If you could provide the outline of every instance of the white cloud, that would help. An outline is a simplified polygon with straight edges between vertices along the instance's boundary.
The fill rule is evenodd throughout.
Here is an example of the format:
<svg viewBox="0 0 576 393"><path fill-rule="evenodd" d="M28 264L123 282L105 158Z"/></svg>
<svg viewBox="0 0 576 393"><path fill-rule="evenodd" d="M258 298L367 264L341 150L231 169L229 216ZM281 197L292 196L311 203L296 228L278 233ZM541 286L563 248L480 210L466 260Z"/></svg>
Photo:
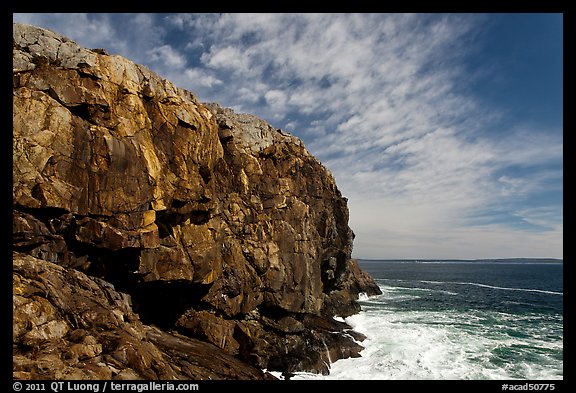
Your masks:
<svg viewBox="0 0 576 393"><path fill-rule="evenodd" d="M210 88L214 87L223 83L222 81L210 74L205 71L206 70L193 68L194 69L188 69L184 72L185 76L189 81L191 85L201 86L205 87Z"/></svg>
<svg viewBox="0 0 576 393"><path fill-rule="evenodd" d="M249 68L250 60L247 56L247 54L236 47L227 46L222 48L212 48L209 53L204 53L201 58L202 62L207 66L211 68L237 72L246 72Z"/></svg>
<svg viewBox="0 0 576 393"><path fill-rule="evenodd" d="M533 257L553 257L562 258L563 240L563 228L557 212L530 212L535 217L542 213L538 225L546 226L547 230L512 230L508 227L497 224L477 225L471 226L461 220L449 207L433 209L428 206L395 199L365 200L358 201L350 198L350 224L356 235L354 243L354 255L358 258L376 259L401 258L415 259L436 258L455 259Z"/></svg>
<svg viewBox="0 0 576 393"><path fill-rule="evenodd" d="M244 102L249 105L257 102L260 96L260 95L253 90L249 88L245 87L241 87L237 92L239 96L239 101Z"/></svg>
<svg viewBox="0 0 576 393"><path fill-rule="evenodd" d="M183 55L174 50L170 45L164 45L159 47L153 48L147 51L147 55L150 57L150 61L159 63L162 67L166 67L170 69L180 69L186 65L186 60Z"/></svg>
<svg viewBox="0 0 576 393"><path fill-rule="evenodd" d="M531 224L541 227L553 229L557 231L562 231L562 216L563 212L561 207L555 206L539 206L541 207L521 209L515 212L523 220Z"/></svg>
<svg viewBox="0 0 576 393"><path fill-rule="evenodd" d="M286 93L280 90L270 90L263 95L266 101L270 106L272 111L276 114L275 118L279 120L283 118L285 113L287 109L287 98Z"/></svg>

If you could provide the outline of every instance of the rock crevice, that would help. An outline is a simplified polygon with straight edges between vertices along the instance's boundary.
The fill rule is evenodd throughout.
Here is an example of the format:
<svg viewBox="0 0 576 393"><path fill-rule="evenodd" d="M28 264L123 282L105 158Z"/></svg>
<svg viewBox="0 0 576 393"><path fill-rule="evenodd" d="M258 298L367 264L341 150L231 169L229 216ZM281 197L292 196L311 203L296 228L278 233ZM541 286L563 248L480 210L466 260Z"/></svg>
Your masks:
<svg viewBox="0 0 576 393"><path fill-rule="evenodd" d="M332 176L298 139L252 115L236 113L217 104L202 104L195 96L122 57L82 48L72 41L47 30L17 23L13 24L13 171L14 307L20 309L14 316L14 373L16 378L175 378L188 379L219 378L266 379L260 368L285 372L306 371L328 373L330 361L358 355L362 348L350 326L332 319L359 312L358 292L379 293L378 285L351 260L353 234L348 225L348 208Z"/></svg>

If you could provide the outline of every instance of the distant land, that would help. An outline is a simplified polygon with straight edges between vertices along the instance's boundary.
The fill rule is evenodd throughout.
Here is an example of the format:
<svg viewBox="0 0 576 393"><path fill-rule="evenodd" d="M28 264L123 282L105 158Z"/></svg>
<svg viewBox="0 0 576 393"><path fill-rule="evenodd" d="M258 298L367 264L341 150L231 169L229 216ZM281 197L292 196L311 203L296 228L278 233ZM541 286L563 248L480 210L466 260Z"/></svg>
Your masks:
<svg viewBox="0 0 576 393"><path fill-rule="evenodd" d="M483 263L489 262L490 263L559 263L563 264L563 259L549 258L519 258L473 259L366 259L356 258L360 263L365 262L412 262L423 263L446 262L468 262L472 263L476 262Z"/></svg>

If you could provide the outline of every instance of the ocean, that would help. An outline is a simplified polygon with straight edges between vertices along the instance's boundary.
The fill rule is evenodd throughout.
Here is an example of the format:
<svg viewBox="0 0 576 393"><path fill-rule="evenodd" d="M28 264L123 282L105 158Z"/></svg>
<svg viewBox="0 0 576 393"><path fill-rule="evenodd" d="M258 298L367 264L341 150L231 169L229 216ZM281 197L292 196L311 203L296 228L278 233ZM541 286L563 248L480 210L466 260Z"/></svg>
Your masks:
<svg viewBox="0 0 576 393"><path fill-rule="evenodd" d="M291 379L385 380L563 380L563 266L561 262L540 262L536 260L501 261L373 261L359 260L360 266L374 277L383 294L371 297L361 296L362 312L344 320L368 338L361 343L365 347L360 358L342 359L331 364L331 374L326 376L300 372Z"/></svg>

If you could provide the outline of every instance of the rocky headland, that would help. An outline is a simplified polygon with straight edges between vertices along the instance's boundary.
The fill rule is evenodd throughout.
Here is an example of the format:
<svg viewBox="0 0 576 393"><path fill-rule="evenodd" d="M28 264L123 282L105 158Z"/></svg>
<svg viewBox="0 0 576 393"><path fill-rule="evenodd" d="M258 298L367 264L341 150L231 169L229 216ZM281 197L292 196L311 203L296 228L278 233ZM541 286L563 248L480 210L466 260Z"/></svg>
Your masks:
<svg viewBox="0 0 576 393"><path fill-rule="evenodd" d="M379 288L351 257L354 234L348 226L348 207L329 171L308 152L300 140L254 116L203 103L191 93L173 85L145 67L100 49L84 49L71 40L44 29L13 23L13 377L23 379L275 379L266 370L290 373L297 371L328 373L330 361L360 356L362 336L335 318L359 312L358 293L379 294Z"/></svg>

